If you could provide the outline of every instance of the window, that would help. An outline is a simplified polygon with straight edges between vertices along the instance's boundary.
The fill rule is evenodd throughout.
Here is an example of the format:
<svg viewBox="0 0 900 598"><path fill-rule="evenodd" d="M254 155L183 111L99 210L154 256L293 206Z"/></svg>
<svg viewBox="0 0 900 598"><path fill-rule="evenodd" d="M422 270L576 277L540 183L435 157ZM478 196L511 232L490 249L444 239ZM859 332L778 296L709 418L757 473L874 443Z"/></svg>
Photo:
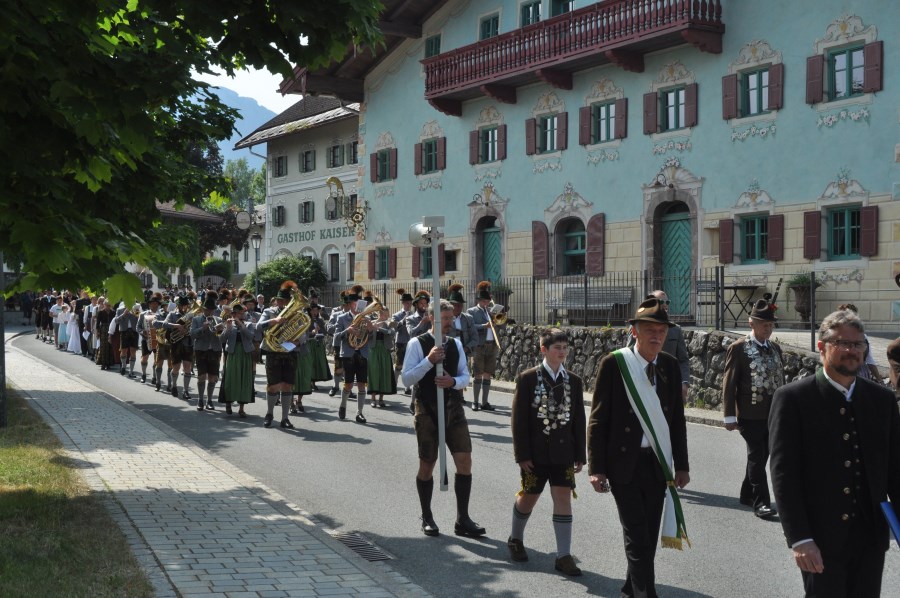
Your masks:
<svg viewBox="0 0 900 598"><path fill-rule="evenodd" d="M592 135L591 142L594 143L609 141L615 138L615 102L596 104L592 106Z"/></svg>
<svg viewBox="0 0 900 598"><path fill-rule="evenodd" d="M438 143L438 139L431 139L423 142L422 147L422 173L431 173L438 170L438 161L437 157L438 151L437 147Z"/></svg>
<svg viewBox="0 0 900 598"><path fill-rule="evenodd" d="M426 38L425 43L424 57L427 58L435 56L440 54L441 40L441 35L434 35Z"/></svg>
<svg viewBox="0 0 900 598"><path fill-rule="evenodd" d="M347 144L347 164L353 165L358 164L358 154L357 156L358 148L358 144L357 140Z"/></svg>
<svg viewBox="0 0 900 598"><path fill-rule="evenodd" d="M482 19L480 25L480 39L483 40L499 35L499 14L493 14Z"/></svg>
<svg viewBox="0 0 900 598"><path fill-rule="evenodd" d="M863 91L865 64L863 46L834 50L828 54L829 94L828 100L831 101L861 95Z"/></svg>
<svg viewBox="0 0 900 598"><path fill-rule="evenodd" d="M420 250L420 278L432 278L432 261L431 246L427 247L422 247Z"/></svg>
<svg viewBox="0 0 900 598"><path fill-rule="evenodd" d="M312 223L314 220L314 201L306 201L299 204L299 222L302 224Z"/></svg>
<svg viewBox="0 0 900 598"><path fill-rule="evenodd" d="M376 152L376 182L391 180L391 151L388 149L383 149Z"/></svg>
<svg viewBox="0 0 900 598"><path fill-rule="evenodd" d="M283 177L287 175L287 156L279 156L274 159L273 172L273 177L278 178Z"/></svg>
<svg viewBox="0 0 900 598"><path fill-rule="evenodd" d="M389 247L378 247L376 250L376 266L375 279L387 279L389 276Z"/></svg>
<svg viewBox="0 0 900 598"><path fill-rule="evenodd" d="M574 0L551 0L551 17L553 17L570 12L574 9Z"/></svg>
<svg viewBox="0 0 900 598"><path fill-rule="evenodd" d="M243 249L243 260L245 263L249 262L249 244L245 242Z"/></svg>
<svg viewBox="0 0 900 598"><path fill-rule="evenodd" d="M759 215L757 216L746 216L741 218L742 252L743 250L742 263L746 264L763 263L768 261L768 215Z"/></svg>
<svg viewBox="0 0 900 598"><path fill-rule="evenodd" d="M741 74L742 82L742 86L741 117L751 116L767 112L769 111L769 68L764 69Z"/></svg>
<svg viewBox="0 0 900 598"><path fill-rule="evenodd" d="M334 282L339 280L339 254L328 254L328 267L329 281Z"/></svg>
<svg viewBox="0 0 900 598"><path fill-rule="evenodd" d="M153 287L153 277L152 273L141 273L140 275L141 283L142 287L146 288Z"/></svg>
<svg viewBox="0 0 900 598"><path fill-rule="evenodd" d="M582 275L585 273L586 233L583 223L579 220L572 220L561 229L561 275Z"/></svg>
<svg viewBox="0 0 900 598"><path fill-rule="evenodd" d="M183 274L179 274L177 278L177 283L178 287L186 287L191 286L191 279L190 275Z"/></svg>
<svg viewBox="0 0 900 598"><path fill-rule="evenodd" d="M327 155L327 167L332 168L341 167L344 163L344 145L339 144L329 147Z"/></svg>
<svg viewBox="0 0 900 598"><path fill-rule="evenodd" d="M541 21L541 0L522 3L521 8L521 26L523 27Z"/></svg>
<svg viewBox="0 0 900 598"><path fill-rule="evenodd" d="M861 225L861 212L859 207L844 207L828 210L828 240L827 251L829 260L837 260L858 259L860 255Z"/></svg>
<svg viewBox="0 0 900 598"><path fill-rule="evenodd" d="M235 245L231 247L232 250L230 255L231 261L232 273L238 273L239 269L239 265L240 247Z"/></svg>
<svg viewBox="0 0 900 598"><path fill-rule="evenodd" d="M354 280L355 274L355 253L351 252L348 252L347 257L347 280L350 281Z"/></svg>
<svg viewBox="0 0 900 598"><path fill-rule="evenodd" d="M457 261L458 261L458 250L445 250L444 253L445 263L444 267L445 271L457 271L458 269Z"/></svg>
<svg viewBox="0 0 900 598"><path fill-rule="evenodd" d="M660 97L662 105L662 120L661 127L663 131L679 129L685 127L685 88L677 88L660 92Z"/></svg>
<svg viewBox="0 0 900 598"><path fill-rule="evenodd" d="M273 226L279 227L285 225L286 211L284 205L275 206L272 211L272 220Z"/></svg>
<svg viewBox="0 0 900 598"><path fill-rule="evenodd" d="M310 149L303 151L300 155L300 173L307 173L311 172L315 170L315 150Z"/></svg>
<svg viewBox="0 0 900 598"><path fill-rule="evenodd" d="M496 161L498 158L497 148L498 132L498 128L495 126L484 128L479 130L479 163L486 163Z"/></svg>
<svg viewBox="0 0 900 598"><path fill-rule="evenodd" d="M539 129L538 132L538 153L544 153L556 151L557 147L557 131L558 115L554 114L546 116L540 118L538 122Z"/></svg>

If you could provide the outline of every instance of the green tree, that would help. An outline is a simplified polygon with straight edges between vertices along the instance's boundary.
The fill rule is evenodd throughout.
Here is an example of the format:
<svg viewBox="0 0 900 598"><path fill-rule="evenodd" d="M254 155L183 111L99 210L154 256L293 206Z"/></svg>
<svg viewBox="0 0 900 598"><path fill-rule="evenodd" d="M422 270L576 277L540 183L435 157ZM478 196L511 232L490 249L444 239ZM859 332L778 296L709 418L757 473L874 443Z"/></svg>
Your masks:
<svg viewBox="0 0 900 598"><path fill-rule="evenodd" d="M225 279L227 283L230 279L232 274L232 266L229 260L218 258L213 258L202 263L202 276L219 276Z"/></svg>
<svg viewBox="0 0 900 598"><path fill-rule="evenodd" d="M254 204L264 204L266 199L266 177L267 173L265 161L263 163L258 171L256 171L251 182L251 195L254 199Z"/></svg>
<svg viewBox="0 0 900 598"><path fill-rule="evenodd" d="M231 136L237 112L223 104L207 84L194 80L191 74L221 70L230 75L244 67L264 68L290 78L294 64L315 68L343 55L349 45L360 47L381 43L376 23L383 6L374 0L339 0L330 3L271 0L256 3L243 0L45 0L41 2L6 2L0 20L0 84L0 164L0 252L21 257L24 276L6 292L38 287L107 286L113 295L129 296L140 291L138 278L124 272L123 264L134 261L149 266L158 276L179 262L184 243L174 227L163 227L154 201L175 201L179 206L229 194L226 178L211 171L208 150L199 164L190 157ZM51 223L57 234L46 234Z"/></svg>
<svg viewBox="0 0 900 598"><path fill-rule="evenodd" d="M258 270L247 274L245 286L250 289L258 273L259 279L259 291L268 299L275 295L283 282L290 280L295 281L300 289L305 295L310 287L322 288L328 279L320 259L302 256L300 257L281 257L259 265Z"/></svg>

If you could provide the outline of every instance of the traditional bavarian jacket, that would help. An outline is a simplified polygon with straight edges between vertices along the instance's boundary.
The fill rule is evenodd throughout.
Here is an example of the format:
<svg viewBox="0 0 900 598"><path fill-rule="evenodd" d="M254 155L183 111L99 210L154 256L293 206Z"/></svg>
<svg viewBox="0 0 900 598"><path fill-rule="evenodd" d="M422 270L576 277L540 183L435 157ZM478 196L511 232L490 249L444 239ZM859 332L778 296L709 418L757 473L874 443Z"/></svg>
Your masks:
<svg viewBox="0 0 900 598"><path fill-rule="evenodd" d="M257 336L261 339L267 329L270 325L270 321L278 317L282 309L278 307L270 307L265 309L259 320L256 324ZM294 341L294 347L293 352L300 354L305 354L308 350L306 343L307 336L305 333L301 338ZM264 343L263 350L266 351Z"/></svg>
<svg viewBox="0 0 900 598"><path fill-rule="evenodd" d="M489 323L492 319L488 309L478 306L474 306L466 311L472 317L478 337L476 347L486 344L488 333L491 329ZM494 343L493 339L489 342Z"/></svg>
<svg viewBox="0 0 900 598"><path fill-rule="evenodd" d="M479 344L479 335L472 317L468 312L464 311L454 318L454 324L450 331L449 335L456 338L460 338L464 351L468 354Z"/></svg>
<svg viewBox="0 0 900 598"><path fill-rule="evenodd" d="M398 323L397 330L396 345L404 345L408 343L410 339L410 336L406 326L406 319L410 313L404 310L401 310L392 315L391 319Z"/></svg>
<svg viewBox="0 0 900 598"><path fill-rule="evenodd" d="M257 327L255 323L249 322L244 322L247 324L241 329L237 324L233 324L230 330L226 329L222 334L220 339L224 346L225 353L234 353L238 342L240 342L245 352L250 354L254 349L254 339Z"/></svg>
<svg viewBox="0 0 900 598"><path fill-rule="evenodd" d="M339 307L335 307L330 314L329 320L326 326L326 333L332 336L332 347L338 352L341 345L340 339L334 337L335 329L339 318L343 315L348 312Z"/></svg>
<svg viewBox="0 0 900 598"><path fill-rule="evenodd" d="M214 316L209 317L210 323L208 329L205 325L207 321L207 316L199 315L194 317L191 324L190 333L193 343L195 351L211 351L222 352L222 343L219 335L215 332L214 328L222 322L221 318Z"/></svg>
<svg viewBox="0 0 900 598"><path fill-rule="evenodd" d="M340 356L343 358L351 358L358 351L361 357L368 359L370 347L374 341L375 332L370 332L365 344L358 349L354 349L349 342L349 334L350 327L355 316L351 311L347 311L338 318L333 328L333 333L335 341L335 347L340 347Z"/></svg>
<svg viewBox="0 0 900 598"><path fill-rule="evenodd" d="M427 311L422 314L415 310L412 313L407 315L405 322L409 339L414 338L424 333L428 332L431 328L431 322L425 323L422 322L423 318Z"/></svg>
<svg viewBox="0 0 900 598"><path fill-rule="evenodd" d="M722 392L726 423L732 423L734 417L753 420L768 420L772 397L777 389L784 384L784 370L781 348L770 340L767 342L768 350L762 347L750 335L731 343L726 352Z"/></svg>

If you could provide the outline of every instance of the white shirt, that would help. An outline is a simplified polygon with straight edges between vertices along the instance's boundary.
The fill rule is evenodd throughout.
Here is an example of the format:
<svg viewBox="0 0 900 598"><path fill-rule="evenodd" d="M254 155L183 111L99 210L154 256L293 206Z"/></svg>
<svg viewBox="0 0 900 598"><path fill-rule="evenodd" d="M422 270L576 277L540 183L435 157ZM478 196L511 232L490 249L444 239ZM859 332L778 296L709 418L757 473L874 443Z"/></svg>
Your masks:
<svg viewBox="0 0 900 598"><path fill-rule="evenodd" d="M493 329L490 323L492 319L490 311L486 307L481 309L483 309L487 318L486 333L486 340L488 344L494 341Z"/></svg>
<svg viewBox="0 0 900 598"><path fill-rule="evenodd" d="M852 402L852 394L855 387L856 379L855 377L849 388L850 389L846 388L828 376L827 371L823 368L822 370L823 374L828 382L836 389L840 392L847 402Z"/></svg>
<svg viewBox="0 0 900 598"><path fill-rule="evenodd" d="M759 346L768 349L769 345L768 340L764 342L757 340L753 332L751 331L749 338L755 343ZM725 416L723 420L724 424L737 424L737 416Z"/></svg>
<svg viewBox="0 0 900 598"><path fill-rule="evenodd" d="M639 362L642 371L646 372L647 366L650 362L644 359L641 354L637 350L637 344L632 349L635 355ZM642 437L641 448L648 448L651 446L648 438L645 433ZM653 380L652 383L655 388L656 381L657 380ZM657 363L655 359L652 363L653 363L655 367Z"/></svg>
<svg viewBox="0 0 900 598"><path fill-rule="evenodd" d="M542 362L542 365L545 371L549 374L551 378L555 383L561 375L565 377L567 374L563 364L561 363L557 372L555 374L547 362L545 357Z"/></svg>
<svg viewBox="0 0 900 598"><path fill-rule="evenodd" d="M413 337L407 345L401 376L405 386L411 387L424 377L436 365L431 363L423 353L418 337ZM453 389L464 390L469 384L470 376L461 342L458 338L451 338L456 344L459 356L458 375L454 377L455 383Z"/></svg>

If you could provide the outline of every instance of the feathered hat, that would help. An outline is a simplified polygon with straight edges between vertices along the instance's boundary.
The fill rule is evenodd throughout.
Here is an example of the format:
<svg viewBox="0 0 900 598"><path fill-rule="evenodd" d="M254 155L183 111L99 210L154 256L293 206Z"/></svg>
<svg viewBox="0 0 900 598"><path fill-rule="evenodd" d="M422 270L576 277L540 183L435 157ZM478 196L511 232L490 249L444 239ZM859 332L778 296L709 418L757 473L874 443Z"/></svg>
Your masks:
<svg viewBox="0 0 900 598"><path fill-rule="evenodd" d="M396 291L397 294L401 296L401 302L409 301L413 301L413 296L409 293L403 288L398 288Z"/></svg>
<svg viewBox="0 0 900 598"><path fill-rule="evenodd" d="M480 281L477 286L477 300L488 300L492 299L491 291L491 283L488 281Z"/></svg>
<svg viewBox="0 0 900 598"><path fill-rule="evenodd" d="M457 304L462 304L466 303L465 299L462 294L463 284L455 283L450 285L448 289L448 299L450 303Z"/></svg>
<svg viewBox="0 0 900 598"><path fill-rule="evenodd" d="M427 290L421 288L416 294L413 301L417 302L423 299L430 303L431 295Z"/></svg>
<svg viewBox="0 0 900 598"><path fill-rule="evenodd" d="M361 285L353 285L347 293L347 302L351 302L359 300L364 289Z"/></svg>
<svg viewBox="0 0 900 598"><path fill-rule="evenodd" d="M281 286L276 296L281 299L290 300L292 295L292 290L297 288L297 284L294 282L289 280L284 282Z"/></svg>

